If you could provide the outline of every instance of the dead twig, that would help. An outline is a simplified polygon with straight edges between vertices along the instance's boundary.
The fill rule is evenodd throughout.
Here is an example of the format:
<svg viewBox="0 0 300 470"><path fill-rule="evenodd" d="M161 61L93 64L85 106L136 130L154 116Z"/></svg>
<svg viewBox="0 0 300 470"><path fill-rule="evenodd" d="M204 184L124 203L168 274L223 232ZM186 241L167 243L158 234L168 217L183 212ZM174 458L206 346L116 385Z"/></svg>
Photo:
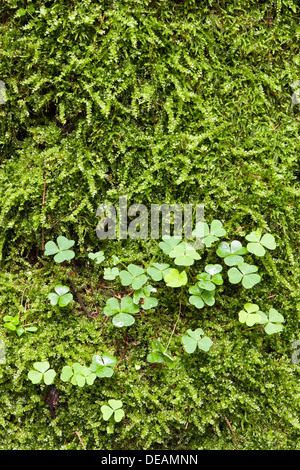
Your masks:
<svg viewBox="0 0 300 470"><path fill-rule="evenodd" d="M124 349L123 353L121 357L115 366L114 369L117 369L119 364L123 359L126 353L128 347L128 343L126 343L126 345Z"/></svg>
<svg viewBox="0 0 300 470"><path fill-rule="evenodd" d="M236 230L235 229L235 233L236 233L246 227L250 225L248 223L247 225L240 227Z"/></svg>
<svg viewBox="0 0 300 470"><path fill-rule="evenodd" d="M73 434L76 434L84 450L87 450L80 436L78 431L74 431L76 432L73 432Z"/></svg>
<svg viewBox="0 0 300 470"><path fill-rule="evenodd" d="M237 439L235 434L229 421L225 415L224 417L231 432L233 436L235 443L236 450L239 450L239 447Z"/></svg>
<svg viewBox="0 0 300 470"><path fill-rule="evenodd" d="M45 203L46 187L46 179L45 177L44 182L43 196L42 201L42 208L44 207ZM44 227L42 227L42 250L43 252L45 248L44 235Z"/></svg>

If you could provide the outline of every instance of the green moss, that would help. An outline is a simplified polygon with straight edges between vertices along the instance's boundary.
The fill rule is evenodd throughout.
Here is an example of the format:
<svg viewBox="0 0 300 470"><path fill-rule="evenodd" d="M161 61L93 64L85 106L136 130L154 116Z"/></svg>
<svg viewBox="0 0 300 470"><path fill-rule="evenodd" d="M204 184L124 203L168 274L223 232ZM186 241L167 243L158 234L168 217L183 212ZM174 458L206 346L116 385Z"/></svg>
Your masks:
<svg viewBox="0 0 300 470"><path fill-rule="evenodd" d="M7 0L0 5L0 79L6 83L7 103L0 105L0 324L4 315L19 313L39 327L36 333L18 338L0 326L0 334L6 345L6 364L0 365L0 449L82 449L75 431L79 432L88 449L233 449L235 444L225 416L234 430L241 449L299 449L299 368L291 363L291 342L299 336L298 318L299 306L299 106L291 105L292 81L299 79L298 22L296 0L268 1L169 1L49 1L42 9L38 1ZM103 310L106 299L120 288L116 282L104 282L87 256L90 251L103 250L109 263L113 254L147 267L151 260L163 261L155 241L100 241L96 236L96 206L107 201L115 205L126 194L130 202L155 203L204 203L206 220L221 219L230 233L244 242L244 236L259 227L276 234L277 249L257 262L263 279L251 292L251 302L281 310L286 320L283 333L268 338L261 330L248 330L238 322L237 313L249 298L249 293L228 284L218 288L215 306L198 311L183 301L180 316L170 344L171 355L182 355L181 332L199 327L215 342L209 353L186 358L173 369L148 364L146 360L152 338L168 342L178 314L178 300L171 289L160 294L160 308L137 319L124 335L104 319ZM107 350L121 360L114 375L81 390L57 381L60 403L53 420L45 402L46 386L33 386L26 376L34 361L48 360L57 371L76 361L88 365L93 355ZM85 304L94 317L89 320L77 303L62 310L50 307L47 296L58 282L69 282L65 272L43 257L42 243L60 235L75 239L77 255L70 268ZM113 435L107 434L100 407L111 398L122 399L126 418L115 426ZM36 12L20 16L15 13L31 4ZM202 262L215 262L213 249Z"/></svg>

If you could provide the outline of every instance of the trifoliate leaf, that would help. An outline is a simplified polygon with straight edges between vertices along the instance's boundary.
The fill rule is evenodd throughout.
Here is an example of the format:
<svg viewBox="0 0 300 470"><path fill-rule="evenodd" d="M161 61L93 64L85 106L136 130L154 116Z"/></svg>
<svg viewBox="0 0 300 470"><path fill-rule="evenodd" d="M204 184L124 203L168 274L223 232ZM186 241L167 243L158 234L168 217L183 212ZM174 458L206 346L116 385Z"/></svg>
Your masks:
<svg viewBox="0 0 300 470"><path fill-rule="evenodd" d="M274 236L270 234L266 234L262 236L262 230L258 230L253 232L246 236L246 240L251 242L247 244L247 248L249 252L256 255L257 256L264 256L266 251L265 248L272 250L276 248L276 244Z"/></svg>
<svg viewBox="0 0 300 470"><path fill-rule="evenodd" d="M100 264L101 262L105 260L104 252L103 251L99 251L95 253L89 253L88 256L90 259L95 260L96 264Z"/></svg>
<svg viewBox="0 0 300 470"><path fill-rule="evenodd" d="M127 286L132 285L133 290L137 290L139 289L146 283L148 279L146 275L144 273L144 269L140 267L133 264L130 264L127 268L127 270L122 270L119 274L120 279L123 286Z"/></svg>
<svg viewBox="0 0 300 470"><path fill-rule="evenodd" d="M44 251L45 256L49 256L54 255L54 262L61 263L73 259L75 255L74 251L69 249L74 245L75 241L73 240L69 240L63 236L58 236L56 245L53 241L50 241L45 244L45 253Z"/></svg>
<svg viewBox="0 0 300 470"><path fill-rule="evenodd" d="M244 309L239 312L239 320L241 323L245 323L249 327L261 322L261 317L259 309L259 306L255 304L247 303L244 305Z"/></svg>
<svg viewBox="0 0 300 470"><path fill-rule="evenodd" d="M149 267L147 269L147 273L153 280L157 282L162 280L165 275L166 275L170 268L169 264L166 264L154 263Z"/></svg>
<svg viewBox="0 0 300 470"><path fill-rule="evenodd" d="M219 245L216 253L221 257L224 258L224 261L227 266L234 266L239 264L243 262L244 260L242 256L240 255L247 253L247 249L244 247L242 247L242 245L239 241L235 240L230 243L229 245L227 242L221 242Z"/></svg>
<svg viewBox="0 0 300 470"><path fill-rule="evenodd" d="M113 268L104 268L104 274L103 278L106 280L114 280L119 274L119 269L115 267Z"/></svg>
<svg viewBox="0 0 300 470"><path fill-rule="evenodd" d="M187 275L185 271L179 272L177 269L171 268L165 276L164 279L165 282L168 287L175 287L173 288L184 286L187 282Z"/></svg>
<svg viewBox="0 0 300 470"><path fill-rule="evenodd" d="M182 342L184 346L185 351L189 354L191 354L195 351L197 347L202 350L204 351L208 351L212 345L213 343L209 338L205 336L203 337L204 333L202 329L200 328L199 328L194 331L190 330L191 329L187 330L187 335L182 336Z"/></svg>
<svg viewBox="0 0 300 470"><path fill-rule="evenodd" d="M170 257L175 258L174 263L180 266L190 266L195 262L193 261L198 260L201 258L200 256L194 248L189 244L185 242L181 242L173 248L171 250L169 254Z"/></svg>
<svg viewBox="0 0 300 470"><path fill-rule="evenodd" d="M242 285L247 289L251 288L255 285L260 282L261 278L260 275L256 274L257 270L258 270L257 266L251 265L247 263L241 263L237 267L230 268L228 272L229 282L233 284L236 284L242 281Z"/></svg>

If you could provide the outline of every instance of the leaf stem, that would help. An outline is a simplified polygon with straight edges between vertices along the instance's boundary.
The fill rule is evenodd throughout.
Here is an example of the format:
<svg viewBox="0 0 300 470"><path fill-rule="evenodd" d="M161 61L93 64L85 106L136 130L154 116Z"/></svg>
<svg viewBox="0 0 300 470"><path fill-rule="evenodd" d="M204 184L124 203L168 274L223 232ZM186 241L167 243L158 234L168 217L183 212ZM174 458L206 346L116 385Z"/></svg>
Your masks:
<svg viewBox="0 0 300 470"><path fill-rule="evenodd" d="M178 322L180 318L181 310L181 295L180 293L179 302L179 310L178 315L176 320L172 331L170 336L166 347L164 353L165 354L168 349L171 340L173 336ZM181 294L182 292L182 286L181 288Z"/></svg>
<svg viewBox="0 0 300 470"><path fill-rule="evenodd" d="M77 298L78 301L82 309L86 314L88 317L88 318L92 319L93 318L92 316L85 306L80 295L79 295L78 291L70 277L69 276L69 281L72 289Z"/></svg>

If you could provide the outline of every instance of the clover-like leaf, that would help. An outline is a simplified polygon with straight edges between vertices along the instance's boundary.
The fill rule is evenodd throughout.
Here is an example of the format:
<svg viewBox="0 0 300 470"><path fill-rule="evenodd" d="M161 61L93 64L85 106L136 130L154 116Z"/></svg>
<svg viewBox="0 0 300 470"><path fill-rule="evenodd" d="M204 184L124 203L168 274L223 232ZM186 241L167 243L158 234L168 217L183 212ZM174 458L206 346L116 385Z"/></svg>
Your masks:
<svg viewBox="0 0 300 470"><path fill-rule="evenodd" d="M22 8L19 8L17 11L17 15L19 16L23 16L27 13L26 9Z"/></svg>
<svg viewBox="0 0 300 470"><path fill-rule="evenodd" d="M190 330L192 329L187 330L187 335L182 336L182 341L185 351L189 354L190 354L194 353L197 347L201 350L206 351L206 352L209 350L213 343L209 337L205 336L203 336L204 334L203 329L199 328L194 331Z"/></svg>
<svg viewBox="0 0 300 470"><path fill-rule="evenodd" d="M57 239L57 243L50 241L45 244L45 253L44 251L45 256L49 256L54 255L54 262L61 263L65 261L68 261L74 258L75 254L73 250L69 249L74 245L75 241L74 240L70 240L63 236L59 236Z"/></svg>
<svg viewBox="0 0 300 470"><path fill-rule="evenodd" d="M247 263L240 263L237 267L233 267L229 269L228 274L229 278L229 282L233 284L237 284L241 281L244 288L249 289L253 287L258 283L259 283L261 279L260 275L256 274L257 270L258 270L257 266L251 265Z"/></svg>
<svg viewBox="0 0 300 470"><path fill-rule="evenodd" d="M115 314L120 312L120 304L117 298L113 297L107 300L106 305L104 308L104 313L106 316L110 316L115 315Z"/></svg>
<svg viewBox="0 0 300 470"><path fill-rule="evenodd" d="M276 333L277 333L283 330L283 325L281 324L285 322L283 315L279 313L276 309L272 308L270 308L268 313L268 317L265 313L260 312L261 319L260 324L264 325L264 329L267 334L270 335Z"/></svg>
<svg viewBox="0 0 300 470"><path fill-rule="evenodd" d="M147 356L147 361L151 363L164 363L171 367L173 367L174 363L174 360L170 355L166 353L166 349L163 346L160 341L156 340L155 340L151 342L151 351Z"/></svg>
<svg viewBox="0 0 300 470"><path fill-rule="evenodd" d="M266 252L265 248L270 249L268 250L273 250L276 248L276 244L274 236L270 234L266 234L262 236L262 230L252 231L249 235L246 236L246 240L251 242L247 244L247 248L250 253L254 254L259 257L264 256Z"/></svg>
<svg viewBox="0 0 300 470"><path fill-rule="evenodd" d="M11 316L7 315L3 317L4 325L4 327L11 331L14 331L19 337L28 332L33 332L37 331L37 328L33 326L28 326L25 324L21 325L20 322L20 318L18 314L14 316Z"/></svg>
<svg viewBox="0 0 300 470"><path fill-rule="evenodd" d="M193 236L203 239L204 245L209 248L213 243L217 241L226 234L226 232L221 221L219 220L213 220L210 226L205 222L200 222L196 224L196 228L193 232Z"/></svg>
<svg viewBox="0 0 300 470"><path fill-rule="evenodd" d="M70 366L64 366L61 373L60 378L63 382L65 382L69 381L74 374L73 368Z"/></svg>
<svg viewBox="0 0 300 470"><path fill-rule="evenodd" d="M104 252L103 251L99 251L95 253L89 253L88 256L90 259L95 260L96 264L100 264L101 262L105 260Z"/></svg>
<svg viewBox="0 0 300 470"><path fill-rule="evenodd" d="M114 372L113 368L116 364L117 363L117 359L113 356L106 353L105 352L102 356L98 355L93 356L92 361L90 368L99 378L108 378L112 376Z"/></svg>
<svg viewBox="0 0 300 470"><path fill-rule="evenodd" d="M114 297L108 300L104 309L104 314L107 316L114 316L112 322L115 326L120 328L125 327L131 326L135 321L134 317L131 314L139 313L139 308L133 301L131 297L126 296L121 299L121 303Z"/></svg>
<svg viewBox="0 0 300 470"><path fill-rule="evenodd" d="M112 267L114 268L104 268L104 274L103 278L106 280L115 280L115 279L119 274L119 269L116 267Z"/></svg>
<svg viewBox="0 0 300 470"><path fill-rule="evenodd" d="M112 321L115 326L119 328L131 326L135 321L134 317L132 315L125 313L121 312L114 317Z"/></svg>
<svg viewBox="0 0 300 470"><path fill-rule="evenodd" d="M257 323L260 324L261 322L261 313L258 305L250 303L246 303L244 306L244 309L239 312L239 320L241 323L245 323L246 325L250 327Z"/></svg>
<svg viewBox="0 0 300 470"><path fill-rule="evenodd" d="M52 369L48 369L43 375L43 379L45 384L48 385L52 384L56 375L56 372Z"/></svg>
<svg viewBox="0 0 300 470"><path fill-rule="evenodd" d="M124 296L121 300L120 312L129 313L136 314L134 313L139 313L139 307L135 304L134 303L132 298L127 296L125 298Z"/></svg>
<svg viewBox="0 0 300 470"><path fill-rule="evenodd" d="M11 316L7 315L3 317L4 322L4 327L12 331L16 331L18 326L20 323L19 315L18 314L14 316Z"/></svg>
<svg viewBox="0 0 300 470"><path fill-rule="evenodd" d="M210 280L212 276L208 273L201 273L197 275L197 279L200 281L196 284L200 287L199 288L204 290L211 291L215 290L215 284Z"/></svg>
<svg viewBox="0 0 300 470"><path fill-rule="evenodd" d="M116 410L115 410L114 414L114 418L115 422L119 422L124 418L125 414L126 413L122 410L124 409L118 409Z"/></svg>
<svg viewBox="0 0 300 470"><path fill-rule="evenodd" d="M216 252L220 257L224 258L224 261L227 266L234 266L239 264L243 262L244 260L242 256L240 256L246 253L247 253L247 249L244 247L242 245L238 240L233 240L230 245L226 242L222 242L220 243Z"/></svg>
<svg viewBox="0 0 300 470"><path fill-rule="evenodd" d="M28 373L28 377L30 381L34 384L36 384L40 383L43 377L43 375L42 373L35 370L30 370Z"/></svg>
<svg viewBox="0 0 300 470"><path fill-rule="evenodd" d="M143 310L148 310L157 306L158 304L158 299L154 297L151 297L151 292L156 292L156 289L150 285L148 285L134 292L133 297L133 301L136 305L137 304L141 303L141 306Z"/></svg>
<svg viewBox="0 0 300 470"><path fill-rule="evenodd" d="M43 361L45 362L35 362L33 365L34 369L42 373L46 372L50 367L50 365L48 361Z"/></svg>
<svg viewBox="0 0 300 470"><path fill-rule="evenodd" d="M59 285L55 287L55 293L51 293L47 296L50 301L51 305L55 306L57 303L60 307L64 307L68 305L73 299L73 295L69 292L69 287L60 285Z"/></svg>
<svg viewBox="0 0 300 470"><path fill-rule="evenodd" d="M120 279L123 286L127 286L131 285L134 290L138 290L139 289L147 282L148 278L144 273L144 269L138 266L133 264L129 264L126 270L121 271L119 274Z"/></svg>
<svg viewBox="0 0 300 470"><path fill-rule="evenodd" d="M217 273L212 276L209 272L203 272L199 274L198 273L197 278L199 281L197 284L200 288L204 290L211 291L215 290L216 285L220 285L224 283L223 282L222 275L219 273Z"/></svg>
<svg viewBox="0 0 300 470"><path fill-rule="evenodd" d="M204 307L205 305L212 306L213 306L215 302L214 291L205 290L199 287L198 283L195 285L190 287L189 289L189 293L192 294L189 298L189 302L197 308L200 309Z"/></svg>
<svg viewBox="0 0 300 470"><path fill-rule="evenodd" d="M118 400L110 399L112 400L108 400L108 405L102 405L101 410L103 417L104 420L107 421L113 416L115 422L119 422L124 418L125 414L122 408L124 406L123 405L122 401Z"/></svg>
<svg viewBox="0 0 300 470"><path fill-rule="evenodd" d="M45 362L35 362L33 365L33 369L28 372L28 377L30 381L34 384L40 383L43 379L44 383L44 384L48 385L52 384L56 375L56 373L52 368L51 370L50 365L48 361L43 361Z"/></svg>
<svg viewBox="0 0 300 470"><path fill-rule="evenodd" d="M219 264L208 264L207 266L206 264L205 271L208 273L212 276L216 275L217 274L221 273L222 269L223 269L221 265Z"/></svg>
<svg viewBox="0 0 300 470"><path fill-rule="evenodd" d="M161 263L153 263L152 265L147 268L147 274L155 281L161 281L170 269L170 268L169 264Z"/></svg>
<svg viewBox="0 0 300 470"><path fill-rule="evenodd" d="M114 411L110 406L106 405L102 405L101 410L103 417L104 420L107 421L110 419L114 412Z"/></svg>
<svg viewBox="0 0 300 470"><path fill-rule="evenodd" d="M163 241L159 243L159 246L166 255L170 255L169 254L173 248L177 246L181 241L182 239L181 237L171 236L163 236L162 239Z"/></svg>
<svg viewBox="0 0 300 470"><path fill-rule="evenodd" d="M206 247L211 247L212 243L219 240L219 238L223 237L226 233L226 232L221 221L219 220L213 220L209 228L208 223L204 223L204 234L203 243L204 243Z"/></svg>
<svg viewBox="0 0 300 470"><path fill-rule="evenodd" d="M149 310L156 307L158 304L158 299L153 297L147 297L143 299L141 306L143 310Z"/></svg>
<svg viewBox="0 0 300 470"><path fill-rule="evenodd" d="M193 261L198 260L202 257L198 254L194 247L192 247L189 243L185 242L182 242L177 245L169 252L169 256L176 259L174 259L175 264L179 265L180 266L190 266L195 263Z"/></svg>
<svg viewBox="0 0 300 470"><path fill-rule="evenodd" d="M93 384L96 378L96 373L89 368L78 363L75 363L71 366L64 366L61 373L60 378L63 382L71 381L72 385L82 387L86 384L91 385Z"/></svg>
<svg viewBox="0 0 300 470"><path fill-rule="evenodd" d="M187 282L187 276L186 271L179 272L176 268L171 268L164 277L165 284L169 287L175 287L173 288L184 286Z"/></svg>
<svg viewBox="0 0 300 470"><path fill-rule="evenodd" d="M156 292L157 290L153 286L149 285L145 286L144 286L140 289L135 291L133 295L133 301L135 304L139 304L140 300L146 298L146 297L150 297L152 292Z"/></svg>
<svg viewBox="0 0 300 470"><path fill-rule="evenodd" d="M211 282L218 286L223 284L223 280L221 272L222 270L222 266L218 264L214 264L216 265L208 265L205 267L205 271L211 275Z"/></svg>
<svg viewBox="0 0 300 470"><path fill-rule="evenodd" d="M109 406L114 410L116 410L122 408L123 404L122 405L122 401L113 399L110 399L108 402Z"/></svg>
<svg viewBox="0 0 300 470"><path fill-rule="evenodd" d="M58 247L55 242L51 241L48 241L45 245L45 253L43 253L47 256L55 255L56 254L60 251Z"/></svg>

